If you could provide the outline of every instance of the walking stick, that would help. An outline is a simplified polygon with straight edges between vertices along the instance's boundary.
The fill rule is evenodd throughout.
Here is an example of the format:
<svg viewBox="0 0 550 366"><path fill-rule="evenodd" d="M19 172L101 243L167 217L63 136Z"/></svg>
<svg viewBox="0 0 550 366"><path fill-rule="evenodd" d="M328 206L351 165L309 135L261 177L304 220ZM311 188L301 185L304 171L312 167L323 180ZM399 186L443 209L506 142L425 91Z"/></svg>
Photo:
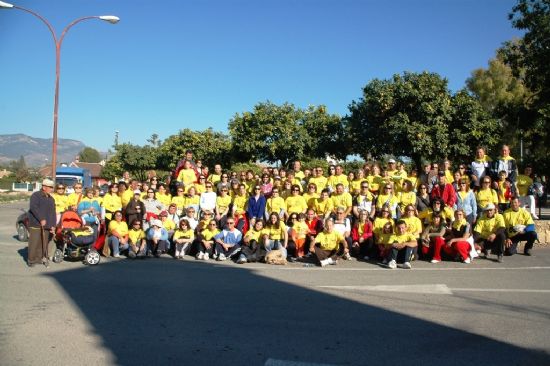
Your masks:
<svg viewBox="0 0 550 366"><path fill-rule="evenodd" d="M44 235L45 235L44 231L44 226L41 225L40 227L41 235L42 255L42 260L45 266L48 267L49 265L48 260L49 262L48 255L48 247L47 242L45 246L45 240L46 242Z"/></svg>

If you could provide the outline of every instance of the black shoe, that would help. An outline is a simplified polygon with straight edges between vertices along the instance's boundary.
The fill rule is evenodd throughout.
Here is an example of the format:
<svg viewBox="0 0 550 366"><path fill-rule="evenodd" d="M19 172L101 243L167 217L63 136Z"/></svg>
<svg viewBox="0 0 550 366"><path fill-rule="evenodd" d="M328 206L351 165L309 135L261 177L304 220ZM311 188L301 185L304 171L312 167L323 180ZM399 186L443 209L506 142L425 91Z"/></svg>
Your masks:
<svg viewBox="0 0 550 366"><path fill-rule="evenodd" d="M504 262L503 261L503 255L501 254L499 254L497 258L497 261L500 263Z"/></svg>
<svg viewBox="0 0 550 366"><path fill-rule="evenodd" d="M524 255L527 256L531 256L532 254L531 255L531 250L529 249L525 249L524 251Z"/></svg>
<svg viewBox="0 0 550 366"><path fill-rule="evenodd" d="M27 263L27 266L30 268L34 267L36 265L33 263Z"/></svg>

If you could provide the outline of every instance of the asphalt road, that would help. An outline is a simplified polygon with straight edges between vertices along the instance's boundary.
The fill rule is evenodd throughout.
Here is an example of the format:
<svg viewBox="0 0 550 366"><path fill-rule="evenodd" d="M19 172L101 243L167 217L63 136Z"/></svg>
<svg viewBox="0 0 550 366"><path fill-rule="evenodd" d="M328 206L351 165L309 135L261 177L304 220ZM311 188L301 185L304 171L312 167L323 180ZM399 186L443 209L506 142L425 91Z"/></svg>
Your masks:
<svg viewBox="0 0 550 366"><path fill-rule="evenodd" d="M7 365L288 365L393 365L407 363L426 365L550 365L550 249L535 249L533 258L522 256L506 257L502 264L486 260L476 260L471 264L413 262L413 270L388 270L371 263L347 262L328 268L308 268L298 264L283 266L206 262L198 262L191 258L182 262L167 258L132 261L103 258L98 266L88 267L79 262L53 264L48 270L43 267L27 268L25 264L26 244L16 241L14 222L24 203L0 205L0 365Z"/></svg>

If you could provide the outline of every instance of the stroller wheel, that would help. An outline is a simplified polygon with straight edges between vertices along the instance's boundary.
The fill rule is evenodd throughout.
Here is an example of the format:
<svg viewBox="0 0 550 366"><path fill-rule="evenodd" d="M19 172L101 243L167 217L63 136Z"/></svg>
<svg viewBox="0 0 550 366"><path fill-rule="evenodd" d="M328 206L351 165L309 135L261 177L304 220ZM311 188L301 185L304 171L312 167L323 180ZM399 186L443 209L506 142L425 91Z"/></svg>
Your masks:
<svg viewBox="0 0 550 366"><path fill-rule="evenodd" d="M84 259L86 264L91 265L97 265L100 261L100 256L98 252L94 250L91 250L86 254Z"/></svg>
<svg viewBox="0 0 550 366"><path fill-rule="evenodd" d="M54 253L53 258L53 262L56 263L61 263L63 260L63 251L61 249L57 248Z"/></svg>

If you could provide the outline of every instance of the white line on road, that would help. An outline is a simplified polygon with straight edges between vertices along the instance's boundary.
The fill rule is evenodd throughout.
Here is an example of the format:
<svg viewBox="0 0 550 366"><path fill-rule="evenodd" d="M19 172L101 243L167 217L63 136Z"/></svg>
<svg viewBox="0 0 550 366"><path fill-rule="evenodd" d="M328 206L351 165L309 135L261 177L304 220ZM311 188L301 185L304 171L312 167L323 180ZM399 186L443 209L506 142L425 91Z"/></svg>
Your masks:
<svg viewBox="0 0 550 366"><path fill-rule="evenodd" d="M485 288L450 288L444 284L425 284L423 285L386 285L364 286L318 286L319 288L336 289L342 290L361 291L391 292L406 293L428 294L449 295L453 295L453 292L487 292L510 293L550 293L550 290L544 289L507 289Z"/></svg>

